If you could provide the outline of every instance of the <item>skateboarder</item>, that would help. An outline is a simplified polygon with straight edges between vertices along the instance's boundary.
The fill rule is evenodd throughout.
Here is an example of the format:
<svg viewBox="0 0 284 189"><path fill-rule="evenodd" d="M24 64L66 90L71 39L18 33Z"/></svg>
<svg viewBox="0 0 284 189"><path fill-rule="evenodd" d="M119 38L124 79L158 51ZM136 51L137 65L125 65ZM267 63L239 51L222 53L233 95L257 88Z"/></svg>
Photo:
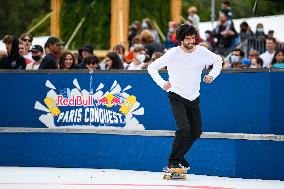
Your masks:
<svg viewBox="0 0 284 189"><path fill-rule="evenodd" d="M203 81L206 83L211 83L220 73L222 66L222 61L221 57L215 54L204 47L203 46L195 45L195 37L197 33L196 29L191 25L183 24L178 27L176 34L177 38L180 43L180 46L174 47L166 52L163 56L156 60L148 66L148 72L156 83L164 90L168 92L168 96L176 123L176 130L171 152L168 161L168 168L190 167L188 163L184 157L196 140L201 135L202 131L201 129L202 125L199 103L200 104L199 94L202 70L207 65L213 65L213 69L208 73L210 74L204 76ZM167 68L169 77L169 81L166 81L159 75L158 70L166 66Z"/></svg>

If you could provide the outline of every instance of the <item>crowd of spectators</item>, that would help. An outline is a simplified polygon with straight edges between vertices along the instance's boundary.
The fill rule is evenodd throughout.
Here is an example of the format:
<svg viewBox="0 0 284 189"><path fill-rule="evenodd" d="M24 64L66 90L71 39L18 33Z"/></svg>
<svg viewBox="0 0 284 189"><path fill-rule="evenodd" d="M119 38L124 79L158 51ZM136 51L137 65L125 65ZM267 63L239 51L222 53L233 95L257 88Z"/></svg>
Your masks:
<svg viewBox="0 0 284 189"><path fill-rule="evenodd" d="M4 36L3 42L6 46L6 52L0 52L0 69L24 69L28 70L49 69L88 69L89 71L114 69L137 70L146 69L148 65L156 59L162 56L168 49L179 45L176 35L176 29L179 24L173 21L168 21L168 30L164 43L162 43L158 33L150 18L144 18L141 23L139 20L134 21L129 27L128 35L129 49L119 43L102 59L95 55L93 46L90 44L84 44L77 52L64 50L64 42L58 38L53 36L49 37L43 47L37 44L32 45L33 37L30 33L25 33L18 37L10 35ZM218 23L212 31L208 30L205 33L205 39L201 39L200 34L196 35L195 43L206 47L210 50L222 56L224 60L223 69L244 68L284 68L284 52L283 47L274 37L274 31L270 30L266 35L263 24L259 23L254 33L247 22L240 23L240 32L238 33L235 28L230 3L228 0L223 0L221 4L221 8L219 12ZM193 6L188 8L188 15L185 22L194 26L198 29L200 21L197 8ZM265 47L264 53L259 50L257 43L263 43ZM246 43L252 40L254 45L246 46L247 50L243 48Z"/></svg>

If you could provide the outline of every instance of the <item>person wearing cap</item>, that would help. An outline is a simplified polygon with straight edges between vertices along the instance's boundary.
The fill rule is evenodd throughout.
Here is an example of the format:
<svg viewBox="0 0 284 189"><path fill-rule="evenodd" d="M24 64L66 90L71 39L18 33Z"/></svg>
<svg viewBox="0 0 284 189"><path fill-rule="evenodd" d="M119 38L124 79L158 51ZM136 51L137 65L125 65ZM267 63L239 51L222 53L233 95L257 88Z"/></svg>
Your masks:
<svg viewBox="0 0 284 189"><path fill-rule="evenodd" d="M90 56L94 55L93 53L94 49L92 45L90 44L86 44L78 50L78 53L80 57L78 60L83 60ZM80 61L76 66L76 68L81 69L85 69L86 67L83 61Z"/></svg>
<svg viewBox="0 0 284 189"><path fill-rule="evenodd" d="M33 45L30 51L32 54L32 59L35 61L29 64L27 64L26 69L27 70L38 70L42 61L43 53L43 48L39 45Z"/></svg>
<svg viewBox="0 0 284 189"><path fill-rule="evenodd" d="M88 57L89 56L94 55L93 53L94 49L92 45L88 44L85 44L83 47L78 50L79 55L83 58L83 59Z"/></svg>
<svg viewBox="0 0 284 189"><path fill-rule="evenodd" d="M168 96L173 114L176 122L176 130L171 152L168 161L168 169L177 168L189 169L189 164L185 158L185 156L195 142L200 136L202 132L202 124L200 106L200 86L202 71L204 67L213 64L213 69L208 74L203 77L203 81L206 83L212 83L215 78L219 75L222 68L222 61L221 57L212 52L203 46L195 45L195 37L197 34L196 28L192 25L182 24L177 29L176 34L177 38L181 45L170 49L163 56L156 60L148 66L148 72L157 85L161 87L163 90L168 92ZM167 68L169 77L168 81L164 80L159 74L158 70L166 66Z"/></svg>
<svg viewBox="0 0 284 189"><path fill-rule="evenodd" d="M39 67L39 69L58 69L59 67L59 59L61 56L62 55L64 42L62 42L59 38L51 36L52 37L49 37L46 43L48 47L50 52L46 54L46 55L43 59Z"/></svg>

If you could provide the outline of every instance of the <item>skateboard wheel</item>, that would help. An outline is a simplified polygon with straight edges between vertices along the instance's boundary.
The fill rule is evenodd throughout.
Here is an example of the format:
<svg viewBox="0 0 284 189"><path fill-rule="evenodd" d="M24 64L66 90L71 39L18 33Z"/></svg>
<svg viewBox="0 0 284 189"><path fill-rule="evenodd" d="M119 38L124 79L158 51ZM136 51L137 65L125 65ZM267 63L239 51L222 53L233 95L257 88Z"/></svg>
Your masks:
<svg viewBox="0 0 284 189"><path fill-rule="evenodd" d="M166 179L166 176L168 175L164 174L163 177L163 179Z"/></svg>
<svg viewBox="0 0 284 189"><path fill-rule="evenodd" d="M166 180L170 180L171 178L171 176L170 175L166 175Z"/></svg>
<svg viewBox="0 0 284 189"><path fill-rule="evenodd" d="M186 175L182 175L182 179L185 180L186 180Z"/></svg>

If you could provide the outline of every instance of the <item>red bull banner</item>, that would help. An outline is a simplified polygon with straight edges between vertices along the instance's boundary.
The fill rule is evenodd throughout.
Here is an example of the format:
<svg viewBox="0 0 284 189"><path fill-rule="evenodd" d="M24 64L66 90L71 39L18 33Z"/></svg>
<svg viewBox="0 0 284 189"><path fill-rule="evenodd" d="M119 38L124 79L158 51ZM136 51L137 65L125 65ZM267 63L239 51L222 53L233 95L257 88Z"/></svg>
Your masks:
<svg viewBox="0 0 284 189"><path fill-rule="evenodd" d="M53 85L52 81L46 80L45 85L48 89L45 99L40 99L35 102L34 108L42 113L39 117L40 121L49 128L63 127L68 128L93 128L95 127L112 129L117 128L126 129L145 130L143 124L139 123L137 116L141 116L144 115L144 109L140 104L135 95L127 93L133 87L130 85L123 86L116 81L113 81L112 85L109 89L105 89L104 83L101 83L97 86L93 86L92 77L91 75L90 78L89 89L82 89L77 79L75 78L72 83L74 88L62 88L58 89Z"/></svg>

